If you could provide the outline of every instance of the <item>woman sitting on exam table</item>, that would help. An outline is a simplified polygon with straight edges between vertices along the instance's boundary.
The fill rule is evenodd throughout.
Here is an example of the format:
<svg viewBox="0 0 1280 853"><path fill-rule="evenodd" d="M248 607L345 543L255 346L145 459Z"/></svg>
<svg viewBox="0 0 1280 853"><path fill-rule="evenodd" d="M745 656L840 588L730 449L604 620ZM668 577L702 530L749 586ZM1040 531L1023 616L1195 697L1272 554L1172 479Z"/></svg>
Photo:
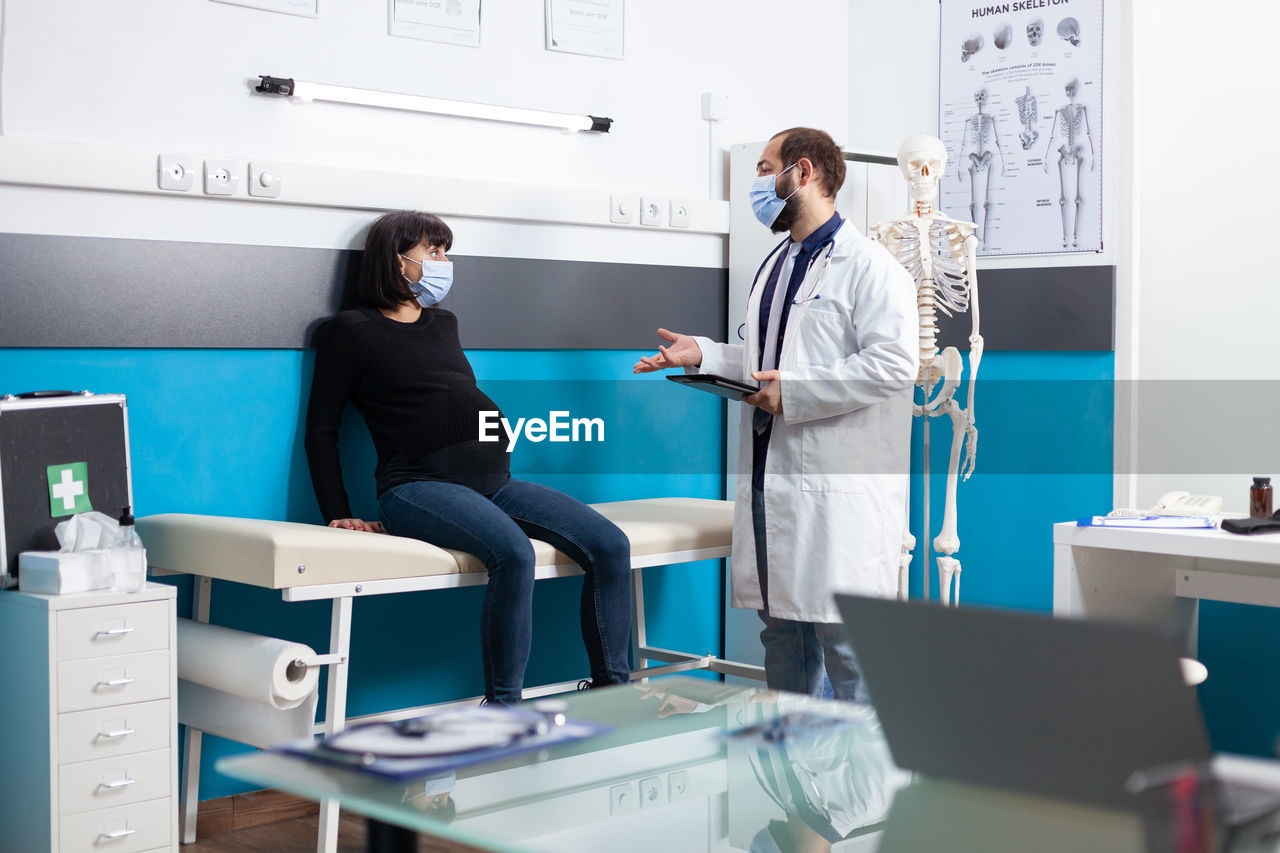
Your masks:
<svg viewBox="0 0 1280 853"><path fill-rule="evenodd" d="M314 490L328 526L416 538L437 546L472 554L484 561L489 574L481 611L480 640L487 702L518 704L530 649L535 556L529 538L544 540L574 559L585 571L580 610L581 628L590 664L590 687L629 681L630 545L625 533L593 509L560 491L510 477L507 439L480 441L479 412L497 412L499 407L480 390L459 341L457 317L438 305L452 286L453 268L446 255L454 241L450 228L435 215L402 210L379 217L369 232L357 287L361 306L334 316L317 334L315 370L307 414L305 443ZM367 423L377 454L376 483L381 523L352 518L339 461L338 434L343 409L349 400Z"/></svg>

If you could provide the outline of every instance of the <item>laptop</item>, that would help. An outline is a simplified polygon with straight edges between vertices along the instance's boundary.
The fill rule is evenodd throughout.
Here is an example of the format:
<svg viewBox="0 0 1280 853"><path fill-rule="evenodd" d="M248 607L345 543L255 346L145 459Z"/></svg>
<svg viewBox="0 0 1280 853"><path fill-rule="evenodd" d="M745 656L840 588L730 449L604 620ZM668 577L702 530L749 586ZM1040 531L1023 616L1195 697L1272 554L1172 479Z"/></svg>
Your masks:
<svg viewBox="0 0 1280 853"><path fill-rule="evenodd" d="M934 604L837 595L836 600L894 759L899 766L932 777L1111 807L1133 806L1125 784L1137 770L1206 763L1212 756L1194 689L1184 684L1177 645L1171 637L1131 625L1050 618L1044 615L973 607L947 608Z"/></svg>

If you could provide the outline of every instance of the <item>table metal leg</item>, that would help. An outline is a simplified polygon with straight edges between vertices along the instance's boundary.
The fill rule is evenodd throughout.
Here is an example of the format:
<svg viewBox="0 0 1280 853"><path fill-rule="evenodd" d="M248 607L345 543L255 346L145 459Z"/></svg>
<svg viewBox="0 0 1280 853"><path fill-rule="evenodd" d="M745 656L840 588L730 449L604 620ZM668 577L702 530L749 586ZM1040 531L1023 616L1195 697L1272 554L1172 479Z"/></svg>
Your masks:
<svg viewBox="0 0 1280 853"><path fill-rule="evenodd" d="M366 846L367 853L417 853L418 847L417 832L371 818L366 818L367 837Z"/></svg>
<svg viewBox="0 0 1280 853"><path fill-rule="evenodd" d="M325 735L331 735L344 730L348 679L348 669L353 601L351 597L332 599L330 653L339 657L339 661L329 664L326 697ZM322 799L320 803L319 828L317 847L318 853L336 853L339 810L338 800Z"/></svg>
<svg viewBox="0 0 1280 853"><path fill-rule="evenodd" d="M184 767L180 782L179 799L179 831L182 845L196 842L199 781L202 745L202 732L187 726L184 738ZM209 619L211 587L211 578L194 576L191 618L196 621L208 623ZM177 701L176 695L172 701Z"/></svg>

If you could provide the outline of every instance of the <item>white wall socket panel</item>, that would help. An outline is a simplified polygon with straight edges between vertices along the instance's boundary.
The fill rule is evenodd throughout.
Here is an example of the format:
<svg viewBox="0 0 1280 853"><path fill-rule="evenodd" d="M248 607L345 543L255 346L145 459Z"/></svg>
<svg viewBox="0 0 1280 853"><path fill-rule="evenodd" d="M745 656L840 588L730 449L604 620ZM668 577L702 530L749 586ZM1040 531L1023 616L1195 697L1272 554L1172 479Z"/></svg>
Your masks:
<svg viewBox="0 0 1280 853"><path fill-rule="evenodd" d="M662 226L668 206L666 198L642 197L640 201L640 221L643 226Z"/></svg>
<svg viewBox="0 0 1280 853"><path fill-rule="evenodd" d="M668 779L669 798L673 803L686 797L689 793L690 781L688 771L678 771L669 774Z"/></svg>
<svg viewBox="0 0 1280 853"><path fill-rule="evenodd" d="M234 194L236 190L237 179L235 162L231 160L211 160L204 160L204 190L206 194L230 196Z"/></svg>
<svg viewBox="0 0 1280 853"><path fill-rule="evenodd" d="M278 197L281 190L281 169L277 163L251 162L249 166L249 195L261 197Z"/></svg>
<svg viewBox="0 0 1280 853"><path fill-rule="evenodd" d="M637 790L634 783L625 783L612 786L609 790L610 798L610 814L614 815L635 812L639 806L637 800Z"/></svg>
<svg viewBox="0 0 1280 853"><path fill-rule="evenodd" d="M176 191L188 191L192 188L194 180L194 164L192 158L186 155L168 154L161 153L158 157L157 165L158 185L161 189Z"/></svg>
<svg viewBox="0 0 1280 853"><path fill-rule="evenodd" d="M623 195L610 195L610 222L618 224L630 224L635 222L639 203L639 196Z"/></svg>
<svg viewBox="0 0 1280 853"><path fill-rule="evenodd" d="M688 205L684 202L676 200L672 200L670 204L670 225L673 227L688 228L690 224L690 217Z"/></svg>
<svg viewBox="0 0 1280 853"><path fill-rule="evenodd" d="M666 801L666 793L664 781L661 777L655 776L639 780L639 799L641 808L647 808L660 805Z"/></svg>

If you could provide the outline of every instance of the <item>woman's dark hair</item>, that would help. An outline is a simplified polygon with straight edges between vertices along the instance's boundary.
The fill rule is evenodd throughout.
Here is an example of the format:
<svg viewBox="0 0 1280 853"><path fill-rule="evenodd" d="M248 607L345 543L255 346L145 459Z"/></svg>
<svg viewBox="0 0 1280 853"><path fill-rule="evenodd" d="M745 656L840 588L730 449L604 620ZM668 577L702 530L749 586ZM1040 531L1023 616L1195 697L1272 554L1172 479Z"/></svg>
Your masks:
<svg viewBox="0 0 1280 853"><path fill-rule="evenodd" d="M364 255L358 280L358 294L362 303L373 308L392 308L415 297L408 282L401 273L399 256L424 240L429 246L441 246L447 251L451 248L453 236L450 228L438 216L418 211L398 211L383 215L372 224L366 241Z"/></svg>

